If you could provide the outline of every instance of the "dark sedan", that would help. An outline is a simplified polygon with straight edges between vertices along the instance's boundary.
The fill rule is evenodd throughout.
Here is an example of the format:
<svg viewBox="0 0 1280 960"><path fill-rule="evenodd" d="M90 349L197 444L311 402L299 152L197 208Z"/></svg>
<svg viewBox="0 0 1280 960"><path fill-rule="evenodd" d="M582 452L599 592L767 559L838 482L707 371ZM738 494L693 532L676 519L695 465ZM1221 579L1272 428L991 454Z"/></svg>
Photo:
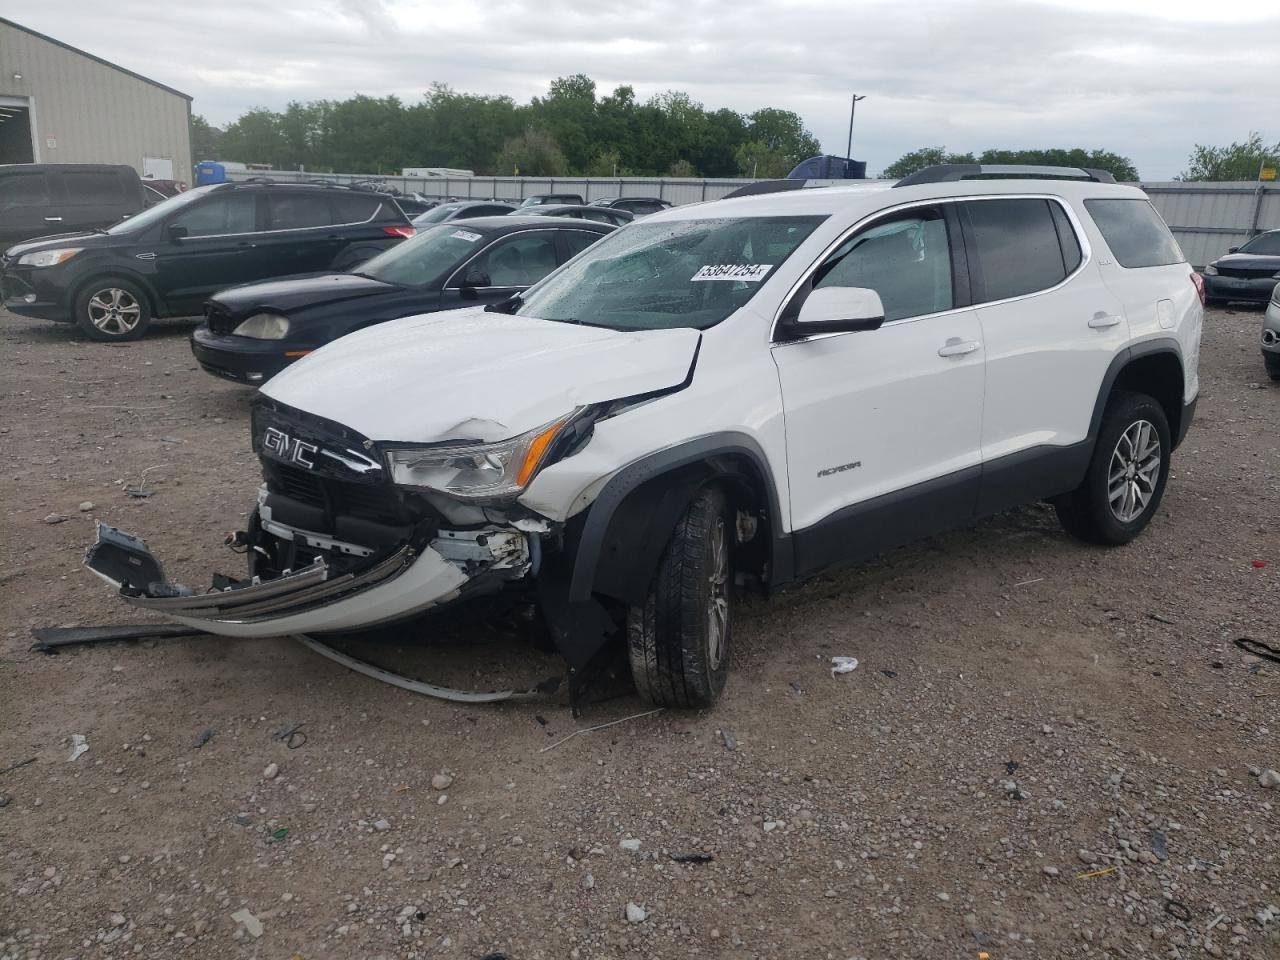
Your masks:
<svg viewBox="0 0 1280 960"><path fill-rule="evenodd" d="M206 321L191 334L191 349L202 367L212 375L259 386L300 357L329 342L361 328L407 316L502 301L528 287L614 229L608 225L574 219L502 216L428 226L411 239L363 264L358 272L316 275L236 287L219 292L206 303Z"/></svg>
<svg viewBox="0 0 1280 960"><path fill-rule="evenodd" d="M499 201L483 201L465 202L461 201L442 204L414 218L411 222L419 229L432 224L488 216L500 216L510 214L517 209L515 205Z"/></svg>
<svg viewBox="0 0 1280 960"><path fill-rule="evenodd" d="M624 211L605 207L584 205L545 205L531 208L520 208L518 214L522 216L531 215L536 216L576 218L620 227L635 219L633 215Z"/></svg>
<svg viewBox="0 0 1280 960"><path fill-rule="evenodd" d="M642 217L668 209L674 205L670 202L659 198L649 197L606 197L592 201L591 206L600 206L627 212L636 217Z"/></svg>
<svg viewBox="0 0 1280 960"><path fill-rule="evenodd" d="M1231 248L1228 254L1208 264L1203 271L1207 303L1220 305L1230 301L1268 302L1280 279L1280 230L1272 230L1257 235L1241 246Z"/></svg>

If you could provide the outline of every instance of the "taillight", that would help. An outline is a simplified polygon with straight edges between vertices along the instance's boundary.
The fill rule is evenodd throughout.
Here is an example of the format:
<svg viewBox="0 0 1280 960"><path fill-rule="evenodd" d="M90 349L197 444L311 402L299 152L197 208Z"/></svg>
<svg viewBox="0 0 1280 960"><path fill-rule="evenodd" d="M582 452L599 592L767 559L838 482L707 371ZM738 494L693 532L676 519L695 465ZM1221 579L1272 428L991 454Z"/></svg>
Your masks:
<svg viewBox="0 0 1280 960"><path fill-rule="evenodd" d="M1204 280L1201 274L1193 271L1191 274L1191 280L1196 289L1200 302L1203 307L1206 303L1206 292Z"/></svg>
<svg viewBox="0 0 1280 960"><path fill-rule="evenodd" d="M384 233L394 236L398 236L404 238L409 238L415 235L417 229L410 225L401 225L399 226L387 226L383 227Z"/></svg>

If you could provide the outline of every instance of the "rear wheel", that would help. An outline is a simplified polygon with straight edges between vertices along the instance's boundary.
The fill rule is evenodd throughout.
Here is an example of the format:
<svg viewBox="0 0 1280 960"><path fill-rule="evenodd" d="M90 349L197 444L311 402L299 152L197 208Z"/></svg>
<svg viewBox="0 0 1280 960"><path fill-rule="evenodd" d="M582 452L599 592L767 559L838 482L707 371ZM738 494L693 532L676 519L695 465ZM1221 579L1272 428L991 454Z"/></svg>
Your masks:
<svg viewBox="0 0 1280 960"><path fill-rule="evenodd" d="M105 277L85 285L77 295L74 306L74 319L79 328L90 338L100 341L125 341L139 339L151 322L151 311L147 296L135 282L116 277Z"/></svg>
<svg viewBox="0 0 1280 960"><path fill-rule="evenodd" d="M1085 478L1077 489L1054 501L1060 521L1069 532L1085 541L1106 545L1119 545L1129 542L1146 527L1161 501L1170 469L1171 435L1163 407L1149 395L1123 391L1112 397L1104 414L1101 428Z"/></svg>
<svg viewBox="0 0 1280 960"><path fill-rule="evenodd" d="M629 657L634 681L642 698L657 705L684 708L706 707L714 703L724 687L728 671L732 632L733 541L732 510L722 489L712 486L699 491L675 527L643 606L630 608L627 625Z"/></svg>

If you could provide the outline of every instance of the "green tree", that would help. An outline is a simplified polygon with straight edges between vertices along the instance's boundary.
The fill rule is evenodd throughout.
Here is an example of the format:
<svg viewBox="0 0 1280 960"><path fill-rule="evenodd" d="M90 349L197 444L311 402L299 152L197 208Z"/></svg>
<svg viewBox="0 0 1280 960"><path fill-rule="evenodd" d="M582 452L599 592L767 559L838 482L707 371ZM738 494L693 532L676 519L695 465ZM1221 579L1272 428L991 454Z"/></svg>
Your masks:
<svg viewBox="0 0 1280 960"><path fill-rule="evenodd" d="M696 170L692 163L684 159L680 159L673 163L666 174L671 177L682 178L691 178L696 176Z"/></svg>
<svg viewBox="0 0 1280 960"><path fill-rule="evenodd" d="M738 175L748 178L777 179L785 177L796 163L780 149L771 147L763 141L753 140L739 145L735 151L735 159L738 169Z"/></svg>
<svg viewBox="0 0 1280 960"><path fill-rule="evenodd" d="M747 116L746 138L751 141L759 141L788 160L792 166L807 158L821 153L820 142L804 126L800 116L794 112L771 108L762 108Z"/></svg>
<svg viewBox="0 0 1280 960"><path fill-rule="evenodd" d="M601 145L593 141L596 111L595 84L588 76L579 74L552 80L547 98L534 98L531 104L531 118L538 128L545 131L556 143L573 170L584 169Z"/></svg>
<svg viewBox="0 0 1280 960"><path fill-rule="evenodd" d="M586 167L585 174L590 177L611 177L622 176L621 154L615 149L606 149L599 152Z"/></svg>
<svg viewBox="0 0 1280 960"><path fill-rule="evenodd" d="M220 159L248 163L264 163L274 166L283 160L285 150L278 114L264 108L254 108L226 127L220 139Z"/></svg>
<svg viewBox="0 0 1280 960"><path fill-rule="evenodd" d="M923 147L907 153L885 168L880 177L890 179L900 179L927 167L947 163L974 163L976 158L970 153L948 153L943 145L933 147Z"/></svg>
<svg viewBox="0 0 1280 960"><path fill-rule="evenodd" d="M1120 182L1137 182L1139 178L1138 172L1131 160L1112 152L1098 149L1088 150L1081 148L1049 148L1045 149L1024 149L1020 150L990 149L983 152L977 161L984 164L1023 164L1072 167L1106 170Z"/></svg>
<svg viewBox="0 0 1280 960"><path fill-rule="evenodd" d="M569 165L565 155L553 137L543 131L531 129L507 141L497 159L496 165L500 175L537 176L561 177L569 173Z"/></svg>
<svg viewBox="0 0 1280 960"><path fill-rule="evenodd" d="M190 135L193 158L196 162L207 159L215 159L219 157L222 132L219 128L210 124L200 115L192 115L190 126Z"/></svg>
<svg viewBox="0 0 1280 960"><path fill-rule="evenodd" d="M1196 144L1188 161L1188 168L1175 179L1189 181L1252 181L1258 178L1261 167L1265 165L1275 166L1280 164L1280 142L1269 146L1264 142L1260 133L1252 132L1244 142L1234 142L1224 147L1219 147Z"/></svg>

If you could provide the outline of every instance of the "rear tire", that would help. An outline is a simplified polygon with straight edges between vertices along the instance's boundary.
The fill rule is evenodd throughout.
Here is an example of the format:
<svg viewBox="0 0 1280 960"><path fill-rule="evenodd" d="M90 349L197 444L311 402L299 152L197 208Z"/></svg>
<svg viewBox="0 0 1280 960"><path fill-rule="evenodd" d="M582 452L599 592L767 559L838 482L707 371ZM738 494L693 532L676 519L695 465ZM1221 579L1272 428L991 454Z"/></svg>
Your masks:
<svg viewBox="0 0 1280 960"><path fill-rule="evenodd" d="M1264 360L1266 371L1270 379L1274 381L1280 381L1280 355L1276 355L1274 359L1269 355L1264 355Z"/></svg>
<svg viewBox="0 0 1280 960"><path fill-rule="evenodd" d="M1170 470L1171 436L1163 406L1146 394L1120 391L1109 400L1085 479L1077 489L1055 500L1055 506L1062 525L1076 537L1090 543L1112 546L1129 542L1145 528L1160 504Z"/></svg>
<svg viewBox="0 0 1280 960"><path fill-rule="evenodd" d="M144 334L152 319L149 299L143 289L135 282L118 277L103 277L86 284L77 295L73 306L75 323L85 335L94 340L102 342L136 341Z"/></svg>
<svg viewBox="0 0 1280 960"><path fill-rule="evenodd" d="M660 562L644 605L629 609L627 625L628 648L633 680L641 697L654 705L681 708L698 708L713 705L725 686L731 649L734 527L732 511L723 490L713 485L700 490L678 522Z"/></svg>

